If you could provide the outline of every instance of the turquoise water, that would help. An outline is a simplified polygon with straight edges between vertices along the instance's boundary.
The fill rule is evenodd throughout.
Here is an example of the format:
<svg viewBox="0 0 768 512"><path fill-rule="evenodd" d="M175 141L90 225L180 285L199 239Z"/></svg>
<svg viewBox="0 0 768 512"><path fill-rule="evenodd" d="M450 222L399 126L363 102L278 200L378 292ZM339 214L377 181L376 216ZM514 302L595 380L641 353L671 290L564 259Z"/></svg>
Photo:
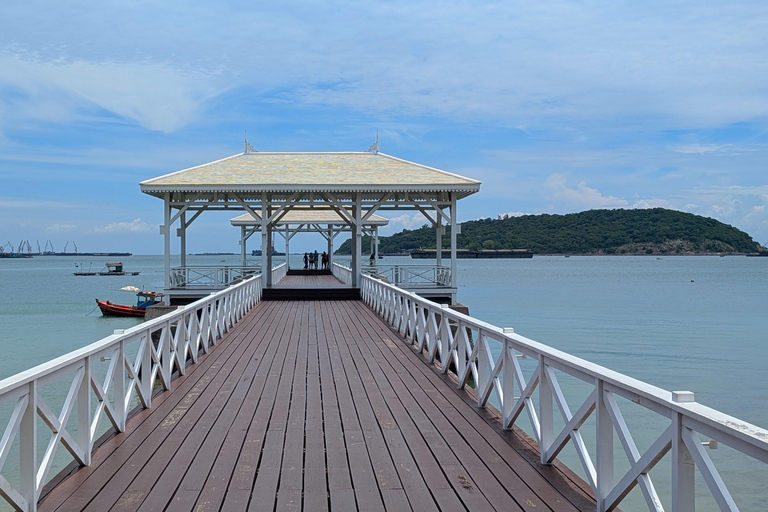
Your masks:
<svg viewBox="0 0 768 512"><path fill-rule="evenodd" d="M768 273L768 258L724 257L538 257L528 260L459 260L459 301L469 306L471 315L501 327L514 327L519 334L666 389L695 391L696 401L763 427L768 427L768 320L765 296ZM0 259L0 378L4 378L95 341L141 320L103 317L95 307L95 297L127 304L135 302L135 295L118 289L130 285L149 290L160 290L163 281L161 256L133 256L122 258L126 271L140 271L140 276L78 277L71 275L77 264L100 271L107 259L88 257L39 257L21 260ZM768 477L764 466L733 456L727 448L708 452L714 458L743 510L759 510L768 495L764 487ZM668 422L622 405L639 447L648 446ZM563 377L562 384L575 412L588 390L582 383ZM238 256L189 256L189 265L239 264ZM662 465L651 473L661 493L668 493L669 467ZM642 496L633 490L633 500L621 506L623 510L643 510ZM701 481L697 510L716 510L708 501ZM407 258L387 257L380 264L418 264ZM594 438L589 422L583 428L585 439ZM578 466L568 448L562 458ZM293 265L299 265L299 256L291 256Z"/></svg>

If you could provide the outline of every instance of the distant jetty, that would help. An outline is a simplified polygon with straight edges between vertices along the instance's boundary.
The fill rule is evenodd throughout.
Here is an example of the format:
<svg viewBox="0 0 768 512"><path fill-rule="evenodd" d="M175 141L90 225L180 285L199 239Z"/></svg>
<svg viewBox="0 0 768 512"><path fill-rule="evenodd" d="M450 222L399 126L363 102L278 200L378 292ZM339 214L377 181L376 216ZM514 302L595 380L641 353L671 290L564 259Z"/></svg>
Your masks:
<svg viewBox="0 0 768 512"><path fill-rule="evenodd" d="M477 250L457 249L456 254L458 259L490 259L513 258L532 258L534 253L530 250L524 249L498 250ZM436 259L436 250L420 250L411 251L411 257L417 259ZM442 258L450 258L450 250L442 250Z"/></svg>
<svg viewBox="0 0 768 512"><path fill-rule="evenodd" d="M128 252L43 252L38 255L45 256L94 256L98 257L121 256L132 256L132 253Z"/></svg>

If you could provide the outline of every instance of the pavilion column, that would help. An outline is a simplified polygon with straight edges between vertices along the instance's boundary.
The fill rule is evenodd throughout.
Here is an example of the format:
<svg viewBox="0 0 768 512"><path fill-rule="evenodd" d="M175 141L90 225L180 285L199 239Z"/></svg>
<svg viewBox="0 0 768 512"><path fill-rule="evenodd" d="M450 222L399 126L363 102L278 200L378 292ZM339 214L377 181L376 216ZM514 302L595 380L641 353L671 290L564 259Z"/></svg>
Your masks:
<svg viewBox="0 0 768 512"><path fill-rule="evenodd" d="M164 286L166 290L170 289L171 279L171 225L171 202L170 204L171 197L170 193L164 193L164 226L163 230L164 240Z"/></svg>
<svg viewBox="0 0 768 512"><path fill-rule="evenodd" d="M187 253L186 242L186 215L184 211L181 215L180 220L181 225L179 229L180 245L180 264L182 267L186 267L186 257Z"/></svg>
<svg viewBox="0 0 768 512"><path fill-rule="evenodd" d="M443 229L441 212L441 208L437 207L439 208L436 212L436 266L442 266L442 239Z"/></svg>
<svg viewBox="0 0 768 512"><path fill-rule="evenodd" d="M262 193L261 206L261 254L262 280L262 284L264 288L271 286L271 267L268 267L269 263L267 255L269 251L268 220L267 198L265 193Z"/></svg>
<svg viewBox="0 0 768 512"><path fill-rule="evenodd" d="M379 227L375 225L373 234L374 242L374 252L375 262L378 263L379 253L379 237L378 233Z"/></svg>
<svg viewBox="0 0 768 512"><path fill-rule="evenodd" d="M327 235L327 245L328 265L328 269L332 269L332 263L333 241L333 234L332 230L329 224L329 229Z"/></svg>
<svg viewBox="0 0 768 512"><path fill-rule="evenodd" d="M285 246L286 270L290 270L289 258L290 260L290 243L289 226L287 223L285 226Z"/></svg>
<svg viewBox="0 0 768 512"><path fill-rule="evenodd" d="M246 226L241 226L241 237L240 242L241 248L242 266L245 267L247 262L246 260L247 258L246 239L247 241L246 232Z"/></svg>
<svg viewBox="0 0 768 512"><path fill-rule="evenodd" d="M451 287L456 290L457 287L457 236L460 230L457 220L457 200L455 192L451 192L450 214L451 224L450 234L451 244ZM452 295L452 302L456 303L456 295L454 291Z"/></svg>
<svg viewBox="0 0 768 512"><path fill-rule="evenodd" d="M352 287L359 287L361 280L361 265L362 241L362 215L361 198L360 194L355 194L353 211L354 213L353 239L352 268Z"/></svg>
<svg viewBox="0 0 768 512"><path fill-rule="evenodd" d="M273 245L273 235L271 226L268 225L267 228L267 263L268 283L269 287L273 285L272 281L272 277L273 257L272 253ZM264 249L261 251L264 252Z"/></svg>

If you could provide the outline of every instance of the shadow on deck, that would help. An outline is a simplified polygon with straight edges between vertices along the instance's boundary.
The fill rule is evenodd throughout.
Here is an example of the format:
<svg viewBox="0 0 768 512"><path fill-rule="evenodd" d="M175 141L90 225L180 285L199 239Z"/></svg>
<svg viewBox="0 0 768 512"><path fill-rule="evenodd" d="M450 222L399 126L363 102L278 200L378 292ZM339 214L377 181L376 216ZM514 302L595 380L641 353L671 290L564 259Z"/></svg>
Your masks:
<svg viewBox="0 0 768 512"><path fill-rule="evenodd" d="M430 366L360 301L286 301L258 303L211 351L174 381L174 391L157 395L152 408L135 412L124 433L104 437L89 466L62 473L41 501L39 510L383 510L424 512L442 510L543 510L562 511L595 510L585 483L561 466L540 466L533 442L519 431L501 431L495 410L474 408L472 390L459 390Z"/></svg>

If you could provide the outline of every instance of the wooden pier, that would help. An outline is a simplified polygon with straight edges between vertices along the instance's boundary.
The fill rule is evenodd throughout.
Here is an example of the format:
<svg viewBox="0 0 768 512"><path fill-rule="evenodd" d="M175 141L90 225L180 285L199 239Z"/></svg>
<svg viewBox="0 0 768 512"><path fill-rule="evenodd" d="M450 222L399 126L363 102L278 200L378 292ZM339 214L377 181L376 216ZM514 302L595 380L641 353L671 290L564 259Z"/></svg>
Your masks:
<svg viewBox="0 0 768 512"><path fill-rule="evenodd" d="M150 409L142 409L127 421L125 432L111 435L93 452L91 464L60 475L44 490L38 510L419 510L536 510L571 511L596 509L587 484L559 465L541 466L535 444L518 430L502 431L495 411L472 406L477 400L471 389L457 391L454 380L439 373L360 301L266 301L258 303L213 349L174 381L173 391L156 395Z"/></svg>

